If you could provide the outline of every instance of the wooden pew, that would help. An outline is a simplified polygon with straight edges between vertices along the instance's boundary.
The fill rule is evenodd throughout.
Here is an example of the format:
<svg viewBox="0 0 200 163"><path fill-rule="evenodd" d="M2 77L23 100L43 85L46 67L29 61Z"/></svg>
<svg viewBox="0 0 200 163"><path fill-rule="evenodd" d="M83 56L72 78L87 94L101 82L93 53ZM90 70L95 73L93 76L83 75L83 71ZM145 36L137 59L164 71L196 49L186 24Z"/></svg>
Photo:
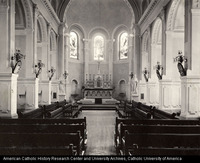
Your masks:
<svg viewBox="0 0 200 163"><path fill-rule="evenodd" d="M77 152L77 155L82 155L82 146L83 140L80 135L80 134L79 130L77 133L1 133L0 140L0 149L12 147L21 148L27 147L28 148L36 148L40 147L45 148L65 148L65 146L69 146L72 143Z"/></svg>
<svg viewBox="0 0 200 163"><path fill-rule="evenodd" d="M59 118L63 116L63 107L60 107L56 109L51 111L47 111L45 115L46 115L46 118L51 118L51 119L55 118L53 119Z"/></svg>
<svg viewBox="0 0 200 163"><path fill-rule="evenodd" d="M40 107L40 108L23 111L22 112L20 111L17 112L18 116L18 118L28 119L39 118L43 118L43 115L44 111L42 107Z"/></svg>
<svg viewBox="0 0 200 163"><path fill-rule="evenodd" d="M9 156L16 156L14 155L21 156L19 155L28 156L34 155L41 156L71 156L75 156L77 155L77 151L74 148L73 144L68 145L70 146L60 147L14 147L0 147L0 155Z"/></svg>
<svg viewBox="0 0 200 163"><path fill-rule="evenodd" d="M77 117L81 110L79 109L78 104L74 103L76 104L67 104L63 106L63 111L64 117L70 117L74 118Z"/></svg>
<svg viewBox="0 0 200 163"><path fill-rule="evenodd" d="M120 123L127 124L127 125L129 124L148 125L200 125L200 120L187 120L171 119L151 119L141 120L137 120L129 118L130 119L120 118L116 117L115 130L114 141L115 139L115 147L117 144L117 139L119 135L119 127Z"/></svg>
<svg viewBox="0 0 200 163"><path fill-rule="evenodd" d="M178 119L180 118L176 117L176 113L173 113L171 114L158 109L155 107L152 108L152 113L153 119Z"/></svg>
<svg viewBox="0 0 200 163"><path fill-rule="evenodd" d="M121 153L124 155L128 155L129 153L129 149L132 149L134 144L134 146L138 146L138 148L142 147L146 147L171 148L200 148L200 134L179 134L169 133L165 134L151 133L129 133L127 130L125 133L125 137L123 138L122 149L123 152Z"/></svg>
<svg viewBox="0 0 200 163"><path fill-rule="evenodd" d="M122 140L125 135L125 131L128 131L130 133L164 133L169 133L188 134L186 133L195 134L200 134L200 126L190 125L161 125L163 126L157 125L125 125L122 123L121 122L120 127L119 136L117 140L117 151L121 150Z"/></svg>
<svg viewBox="0 0 200 163"><path fill-rule="evenodd" d="M83 145L83 149L85 149L85 146L87 142L87 132L85 128L85 123L81 123L83 124L61 124L63 125L57 124L58 125L52 124L0 124L0 133L77 133L79 130L80 132L80 134L83 139L84 144Z"/></svg>
<svg viewBox="0 0 200 163"><path fill-rule="evenodd" d="M155 147L151 148L153 147L142 147L138 148L138 147L134 145L132 149L129 150L129 154L127 155L136 156L199 156L200 154L200 148L166 148L160 147L162 148Z"/></svg>

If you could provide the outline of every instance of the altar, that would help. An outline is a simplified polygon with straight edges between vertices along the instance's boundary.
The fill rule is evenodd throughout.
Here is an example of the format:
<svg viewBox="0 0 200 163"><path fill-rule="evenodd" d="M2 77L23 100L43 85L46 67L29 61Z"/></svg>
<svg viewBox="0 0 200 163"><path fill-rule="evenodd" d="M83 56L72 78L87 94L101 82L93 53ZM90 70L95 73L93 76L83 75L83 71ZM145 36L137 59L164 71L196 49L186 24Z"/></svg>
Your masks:
<svg viewBox="0 0 200 163"><path fill-rule="evenodd" d="M108 88L85 88L84 93L84 97L87 99L100 99L98 98L104 99L108 99L112 98L112 89Z"/></svg>

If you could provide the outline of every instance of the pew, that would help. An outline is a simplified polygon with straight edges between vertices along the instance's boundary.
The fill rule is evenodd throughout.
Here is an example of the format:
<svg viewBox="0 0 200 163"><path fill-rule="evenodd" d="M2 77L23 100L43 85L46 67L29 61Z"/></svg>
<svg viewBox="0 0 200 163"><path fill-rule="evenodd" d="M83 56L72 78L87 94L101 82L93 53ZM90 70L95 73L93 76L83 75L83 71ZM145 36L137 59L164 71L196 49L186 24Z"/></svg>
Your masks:
<svg viewBox="0 0 200 163"><path fill-rule="evenodd" d="M163 126L157 125L124 125L122 122L120 125L119 137L117 139L117 150L118 152L121 148L122 140L125 135L125 131L128 131L130 133L159 133L157 134L163 133L167 133L188 134L186 133L195 134L200 134L200 126L190 125L167 125Z"/></svg>
<svg viewBox="0 0 200 163"><path fill-rule="evenodd" d="M175 116L178 114L174 113L171 114L158 109L155 107L153 107L152 110L152 115L154 119L177 119L179 118Z"/></svg>
<svg viewBox="0 0 200 163"><path fill-rule="evenodd" d="M138 148L142 147L146 147L169 148L200 148L200 134L185 134L165 133L129 133L127 130L125 133L125 136L122 141L123 141L122 146L122 150L121 154L125 155L129 155L129 149L133 149L133 145L138 147Z"/></svg>
<svg viewBox="0 0 200 163"><path fill-rule="evenodd" d="M81 110L79 109L78 104L74 103L75 104L67 104L63 106L63 111L64 117L70 117L74 118L77 117Z"/></svg>
<svg viewBox="0 0 200 163"><path fill-rule="evenodd" d="M1 133L0 140L0 147L1 149L6 148L8 149L12 147L21 148L36 148L40 147L45 148L65 148L65 146L69 147L71 143L72 145L73 143L74 148L77 152L77 155L83 155L82 146L83 140L80 135L80 134L79 130L77 133ZM55 154L57 153L56 151Z"/></svg>
<svg viewBox="0 0 200 163"><path fill-rule="evenodd" d="M22 118L25 119L29 119L40 118L44 118L46 117L46 113L54 110L61 107L67 103L66 100L62 100L64 101L59 101L58 103L58 101L54 103L47 105L40 106L39 108L35 109L28 110L22 111L18 111L17 114L18 112L18 116L21 120Z"/></svg>
<svg viewBox="0 0 200 163"><path fill-rule="evenodd" d="M151 119L141 120L137 120L130 118L126 119L124 118L120 118L116 117L115 130L114 139L115 143L115 147L117 143L117 139L119 135L119 125L120 123L127 124L127 125L129 124L148 125L200 125L200 120L188 120L172 119Z"/></svg>
<svg viewBox="0 0 200 163"><path fill-rule="evenodd" d="M63 116L63 109L64 108L60 107L56 109L51 111L47 111L45 115L46 115L46 118L52 118L50 119L55 118L53 119L59 118Z"/></svg>
<svg viewBox="0 0 200 163"><path fill-rule="evenodd" d="M18 116L18 118L19 118L22 119L20 118L28 119L39 118L43 118L43 113L44 111L42 107L40 107L40 108L28 110L23 111L19 111L17 112Z"/></svg>
<svg viewBox="0 0 200 163"><path fill-rule="evenodd" d="M84 149L87 142L87 132L85 128L85 123L81 123L83 124L65 124L61 125L45 124L0 124L0 133L75 133L79 131L80 131L80 134L83 139L84 144L83 145L83 149Z"/></svg>

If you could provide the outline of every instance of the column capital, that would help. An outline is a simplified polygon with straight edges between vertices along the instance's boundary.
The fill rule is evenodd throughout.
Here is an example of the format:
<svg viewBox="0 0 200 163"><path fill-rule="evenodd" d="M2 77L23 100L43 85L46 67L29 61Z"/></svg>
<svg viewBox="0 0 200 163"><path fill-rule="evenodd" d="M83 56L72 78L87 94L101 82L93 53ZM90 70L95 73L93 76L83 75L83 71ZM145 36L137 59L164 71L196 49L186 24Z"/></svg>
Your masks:
<svg viewBox="0 0 200 163"><path fill-rule="evenodd" d="M67 23L63 22L61 22L59 28L59 33L60 35L64 35L65 32L68 28Z"/></svg>

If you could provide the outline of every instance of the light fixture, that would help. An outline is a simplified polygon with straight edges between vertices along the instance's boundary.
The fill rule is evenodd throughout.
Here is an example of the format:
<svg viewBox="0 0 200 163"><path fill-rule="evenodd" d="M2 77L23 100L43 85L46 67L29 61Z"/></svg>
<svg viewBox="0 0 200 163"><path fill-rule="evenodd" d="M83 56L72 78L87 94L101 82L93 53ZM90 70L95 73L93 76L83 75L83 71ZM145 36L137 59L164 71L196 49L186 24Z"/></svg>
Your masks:
<svg viewBox="0 0 200 163"><path fill-rule="evenodd" d="M21 68L22 64L22 59L24 58L25 60L25 55L22 54L19 49L16 49L16 53L15 51L14 56L11 57L11 63L12 73L16 73L14 74L18 73Z"/></svg>
<svg viewBox="0 0 200 163"><path fill-rule="evenodd" d="M49 69L48 71L48 75L50 82L52 78L56 70L56 69L53 68L55 67L51 67L50 71Z"/></svg>
<svg viewBox="0 0 200 163"><path fill-rule="evenodd" d="M149 77L149 73L146 67L145 67L143 72L144 76L146 82L148 82Z"/></svg>
<svg viewBox="0 0 200 163"><path fill-rule="evenodd" d="M129 75L131 78L132 80L134 76L133 72L132 71Z"/></svg>
<svg viewBox="0 0 200 163"><path fill-rule="evenodd" d="M188 65L187 62L188 64L187 59L183 54L182 56L182 51L179 50L178 53L178 57L177 55L174 59L173 58L174 62L178 62L177 65L178 70L181 76L186 76L187 74ZM184 66L183 64L184 62Z"/></svg>
<svg viewBox="0 0 200 163"><path fill-rule="evenodd" d="M42 70L42 67L45 67L45 64L41 62L43 61L39 60L38 61L37 65L35 65L35 70L36 78L38 78Z"/></svg>
<svg viewBox="0 0 200 163"><path fill-rule="evenodd" d="M64 74L63 75L66 80L68 75L69 75L67 71L65 70Z"/></svg>
<svg viewBox="0 0 200 163"><path fill-rule="evenodd" d="M157 65L155 65L156 73L159 80L162 80L163 72L163 66L159 63L161 62L157 62Z"/></svg>

